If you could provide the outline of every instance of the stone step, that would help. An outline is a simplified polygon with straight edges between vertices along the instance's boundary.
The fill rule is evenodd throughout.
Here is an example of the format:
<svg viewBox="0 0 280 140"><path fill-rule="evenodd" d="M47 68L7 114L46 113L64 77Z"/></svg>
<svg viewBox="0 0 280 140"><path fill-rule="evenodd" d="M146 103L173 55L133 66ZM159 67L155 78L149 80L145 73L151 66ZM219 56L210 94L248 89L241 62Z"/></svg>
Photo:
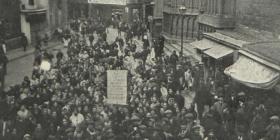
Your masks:
<svg viewBox="0 0 280 140"><path fill-rule="evenodd" d="M166 44L166 48L172 53L174 51L176 51L178 54L180 52L180 48L178 48L171 43L167 43L169 44Z"/></svg>
<svg viewBox="0 0 280 140"><path fill-rule="evenodd" d="M183 52L184 50L183 55L186 56L191 56L189 57L193 58L194 61L199 62L201 61L201 58L198 56L193 48L189 48L192 47L190 44L185 43L184 45ZM176 52L180 52L181 50L181 45L180 45L176 43L169 43L165 45L166 50L167 50L172 53L175 49Z"/></svg>
<svg viewBox="0 0 280 140"><path fill-rule="evenodd" d="M164 50L164 51L168 56L171 55L173 50L170 48L170 45L165 45Z"/></svg>
<svg viewBox="0 0 280 140"><path fill-rule="evenodd" d="M194 47L189 44L185 43L183 49L185 55L189 55L195 58L196 60L201 61L201 57L197 55L196 50L193 48ZM176 44L171 44L178 49L182 48L181 47L181 46L182 45L178 44L174 43Z"/></svg>

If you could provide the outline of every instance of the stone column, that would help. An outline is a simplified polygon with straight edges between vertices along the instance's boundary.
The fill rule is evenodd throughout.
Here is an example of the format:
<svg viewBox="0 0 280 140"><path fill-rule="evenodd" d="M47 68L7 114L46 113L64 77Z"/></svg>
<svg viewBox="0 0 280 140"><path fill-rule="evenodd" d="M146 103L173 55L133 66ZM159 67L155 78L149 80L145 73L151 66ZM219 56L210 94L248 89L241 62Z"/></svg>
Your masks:
<svg viewBox="0 0 280 140"><path fill-rule="evenodd" d="M208 12L210 15L212 12L212 0L208 0L209 3L208 4L209 9Z"/></svg>
<svg viewBox="0 0 280 140"><path fill-rule="evenodd" d="M192 28L192 38L194 38L195 28L195 26L196 16L193 17Z"/></svg>
<svg viewBox="0 0 280 140"><path fill-rule="evenodd" d="M176 18L176 23L173 28L177 29L176 30L175 33L175 35L177 38L178 30L180 27L178 26L180 17L181 16L177 15L176 16L177 20Z"/></svg>
<svg viewBox="0 0 280 140"><path fill-rule="evenodd" d="M217 0L217 14L220 15L221 15L222 11L221 6L221 0Z"/></svg>
<svg viewBox="0 0 280 140"><path fill-rule="evenodd" d="M198 7L199 3L199 0L194 0L194 9L198 9L199 5Z"/></svg>
<svg viewBox="0 0 280 140"><path fill-rule="evenodd" d="M128 21L130 24L133 20L133 8L132 7L128 7Z"/></svg>
<svg viewBox="0 0 280 140"><path fill-rule="evenodd" d="M213 14L216 15L217 13L217 0L213 0L214 5Z"/></svg>
<svg viewBox="0 0 280 140"><path fill-rule="evenodd" d="M174 20L175 18L173 14L172 14L170 15L172 20L171 19L171 24L169 25L170 27L170 33L168 34L173 35L173 30Z"/></svg>
<svg viewBox="0 0 280 140"><path fill-rule="evenodd" d="M144 17L142 17L144 22L146 22L146 4L143 4L142 6L143 16Z"/></svg>
<svg viewBox="0 0 280 140"><path fill-rule="evenodd" d="M186 38L189 38L189 22L191 17L187 17L187 21L186 32Z"/></svg>
<svg viewBox="0 0 280 140"><path fill-rule="evenodd" d="M211 8L211 0L207 0L207 14L210 14Z"/></svg>
<svg viewBox="0 0 280 140"><path fill-rule="evenodd" d="M225 4L224 6L225 0L220 0L219 7L220 5L220 14L223 15L224 13L224 8Z"/></svg>
<svg viewBox="0 0 280 140"><path fill-rule="evenodd" d="M92 17L93 10L92 9L92 4L89 4L88 9L88 17Z"/></svg>
<svg viewBox="0 0 280 140"><path fill-rule="evenodd" d="M211 14L214 14L215 8L215 0L211 0Z"/></svg>
<svg viewBox="0 0 280 140"><path fill-rule="evenodd" d="M232 0L232 16L234 16L235 18L236 14L236 8L237 4L236 6L236 0Z"/></svg>
<svg viewBox="0 0 280 140"><path fill-rule="evenodd" d="M63 5L63 13L64 21L67 25L68 27L68 4L67 0L64 0Z"/></svg>

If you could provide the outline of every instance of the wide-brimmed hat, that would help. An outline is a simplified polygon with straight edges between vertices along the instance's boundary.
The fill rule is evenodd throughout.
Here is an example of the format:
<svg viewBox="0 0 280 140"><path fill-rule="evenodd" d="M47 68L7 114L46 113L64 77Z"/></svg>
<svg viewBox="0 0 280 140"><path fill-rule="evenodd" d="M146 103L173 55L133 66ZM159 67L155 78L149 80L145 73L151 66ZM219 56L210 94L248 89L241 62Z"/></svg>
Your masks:
<svg viewBox="0 0 280 140"><path fill-rule="evenodd" d="M244 92L240 92L236 95L241 96L245 96L245 93Z"/></svg>
<svg viewBox="0 0 280 140"><path fill-rule="evenodd" d="M31 135L30 134L26 134L25 133L24 138L31 137Z"/></svg>
<svg viewBox="0 0 280 140"><path fill-rule="evenodd" d="M139 129L146 129L148 127L145 125L141 125L140 124Z"/></svg>
<svg viewBox="0 0 280 140"><path fill-rule="evenodd" d="M146 116L148 118L152 118L152 117L151 113L147 113Z"/></svg>
<svg viewBox="0 0 280 140"><path fill-rule="evenodd" d="M174 113L170 110L167 110L163 113L167 114L171 114Z"/></svg>
<svg viewBox="0 0 280 140"><path fill-rule="evenodd" d="M141 119L137 116L135 115L134 114L131 118L132 121L137 121Z"/></svg>
<svg viewBox="0 0 280 140"><path fill-rule="evenodd" d="M195 116L191 113L187 113L185 116L186 118L191 119Z"/></svg>
<svg viewBox="0 0 280 140"><path fill-rule="evenodd" d="M196 130L200 130L201 126L200 125L196 125L192 127L194 128L192 129Z"/></svg>
<svg viewBox="0 0 280 140"><path fill-rule="evenodd" d="M208 135L209 136L214 136L214 130L210 129Z"/></svg>
<svg viewBox="0 0 280 140"><path fill-rule="evenodd" d="M187 128L187 124L185 123L181 123L180 126L182 129Z"/></svg>
<svg viewBox="0 0 280 140"><path fill-rule="evenodd" d="M279 120L279 117L275 115L271 117L270 116L270 120Z"/></svg>

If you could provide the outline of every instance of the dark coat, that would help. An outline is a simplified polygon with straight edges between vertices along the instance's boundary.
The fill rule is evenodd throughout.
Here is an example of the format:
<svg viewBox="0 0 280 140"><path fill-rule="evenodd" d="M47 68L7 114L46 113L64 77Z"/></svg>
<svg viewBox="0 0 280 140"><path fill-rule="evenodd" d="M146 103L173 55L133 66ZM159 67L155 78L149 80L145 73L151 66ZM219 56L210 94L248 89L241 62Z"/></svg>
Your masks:
<svg viewBox="0 0 280 140"><path fill-rule="evenodd" d="M27 46L28 44L28 40L26 36L24 35L23 37L22 35L21 42L23 46Z"/></svg>

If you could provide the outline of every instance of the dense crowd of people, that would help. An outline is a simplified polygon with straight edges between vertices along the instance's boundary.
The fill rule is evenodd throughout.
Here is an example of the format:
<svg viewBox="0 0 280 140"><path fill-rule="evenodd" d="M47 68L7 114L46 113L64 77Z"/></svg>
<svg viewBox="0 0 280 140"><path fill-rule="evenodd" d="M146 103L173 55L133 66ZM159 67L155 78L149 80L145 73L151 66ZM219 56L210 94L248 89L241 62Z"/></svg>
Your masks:
<svg viewBox="0 0 280 140"><path fill-rule="evenodd" d="M175 50L169 57L163 53L164 38L160 38L158 43L152 47L144 36L145 32L134 34L137 27L125 25L129 28L125 30L126 37L118 36L112 44L108 44L106 26L99 20L90 20L86 21L76 20L71 25L71 29L66 31L62 39L67 50L66 55L60 50L56 55L38 50L34 62L34 69L31 77L26 76L20 85L14 86L1 96L0 126L1 134L0 139L11 140L128 140L243 140L249 139L254 140L263 138L267 140L276 140L280 139L279 117L273 112L268 113L265 104L258 105L245 98L245 94L212 96L203 82L201 66L191 63L190 57L179 56ZM106 70L128 70L128 96L127 105L114 105L106 103L107 91ZM130 40L139 35L143 42L143 46L137 46ZM42 70L42 62L49 62L53 65L49 71ZM136 24L143 28L145 24ZM145 31L148 29L140 29Z"/></svg>

